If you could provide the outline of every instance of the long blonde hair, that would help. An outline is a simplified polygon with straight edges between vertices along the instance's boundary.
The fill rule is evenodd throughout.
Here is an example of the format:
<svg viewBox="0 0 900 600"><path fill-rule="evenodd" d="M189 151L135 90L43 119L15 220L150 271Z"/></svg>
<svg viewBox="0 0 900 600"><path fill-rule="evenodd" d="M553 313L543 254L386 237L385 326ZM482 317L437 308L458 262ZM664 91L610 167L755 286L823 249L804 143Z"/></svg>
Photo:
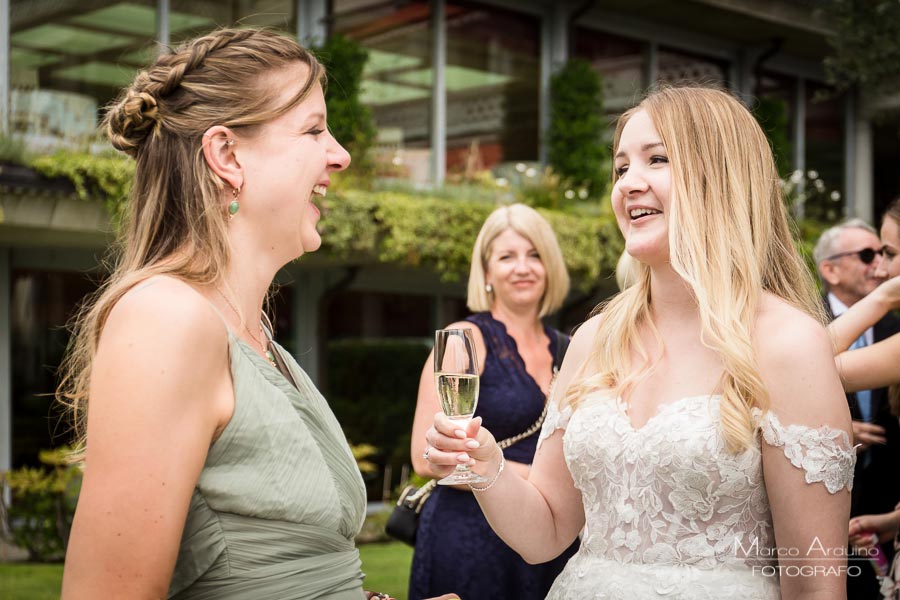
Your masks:
<svg viewBox="0 0 900 600"><path fill-rule="evenodd" d="M670 260L672 267L692 290L701 318L701 338L705 345L719 353L723 361L721 416L722 432L729 450L736 453L751 446L756 438L750 410L755 406L766 410L769 400L754 357L752 329L764 290L824 322L824 316L812 279L793 243L777 172L769 144L756 120L741 103L724 91L697 87L665 87L648 95L639 105L620 116L614 138L614 149L618 148L624 126L635 113L645 110L654 124L668 153L672 176L672 199L668 217ZM624 398L651 371L654 366L637 333L642 325L649 326L661 348L662 342L650 316L650 268L639 263L636 283L596 310L601 314L593 349L566 392L566 402L574 406L588 392L607 389ZM630 358L633 349L643 362L634 369Z"/></svg>
<svg viewBox="0 0 900 600"><path fill-rule="evenodd" d="M62 377L56 395L71 415L78 448L84 448L87 404L92 364L102 329L113 306L129 289L149 277L165 274L200 285L219 283L230 260L223 195L227 184L210 169L202 153L202 136L213 125L222 125L252 137L263 124L287 112L308 96L316 84L324 81L324 70L314 56L291 39L264 29L222 29L187 42L170 53L162 54L153 65L137 74L133 82L108 109L102 124L113 146L136 159L135 175L125 214L125 221L114 250L114 267L108 280L81 308L74 322L72 339L60 370ZM281 87L265 84L264 78L298 63L306 65L310 72L297 93L286 103L276 103Z"/></svg>

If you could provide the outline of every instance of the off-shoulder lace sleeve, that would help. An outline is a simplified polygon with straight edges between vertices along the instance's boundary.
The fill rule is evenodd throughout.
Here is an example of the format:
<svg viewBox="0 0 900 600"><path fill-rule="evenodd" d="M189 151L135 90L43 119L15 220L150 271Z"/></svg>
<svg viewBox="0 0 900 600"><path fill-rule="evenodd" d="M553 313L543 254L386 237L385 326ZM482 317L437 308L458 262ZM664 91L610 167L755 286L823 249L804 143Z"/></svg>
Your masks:
<svg viewBox="0 0 900 600"><path fill-rule="evenodd" d="M552 399L548 401L547 414L542 426L537 444L538 450L544 439L549 438L557 430L566 428L573 412L571 406L568 405L560 411L557 401Z"/></svg>
<svg viewBox="0 0 900 600"><path fill-rule="evenodd" d="M759 419L759 425L765 442L771 446L783 448L784 454L790 461L792 465L803 470L807 484L822 482L830 493L834 494L846 487L849 492L852 488L856 454L846 431L825 426L816 428L794 424L787 426L782 425L776 415L770 411L762 415L758 408L753 411Z"/></svg>

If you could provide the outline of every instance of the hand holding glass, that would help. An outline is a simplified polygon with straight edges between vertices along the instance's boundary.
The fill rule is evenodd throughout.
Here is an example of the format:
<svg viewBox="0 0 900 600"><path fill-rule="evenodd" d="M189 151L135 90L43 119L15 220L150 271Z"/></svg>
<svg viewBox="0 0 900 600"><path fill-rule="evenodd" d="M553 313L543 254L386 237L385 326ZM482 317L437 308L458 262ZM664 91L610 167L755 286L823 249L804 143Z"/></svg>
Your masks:
<svg viewBox="0 0 900 600"><path fill-rule="evenodd" d="M435 383L438 397L444 414L465 429L475 412L479 393L479 371L472 332L468 329L448 329L435 331L434 359ZM488 479L473 472L465 465L457 465L455 472L437 482L443 485L486 483Z"/></svg>

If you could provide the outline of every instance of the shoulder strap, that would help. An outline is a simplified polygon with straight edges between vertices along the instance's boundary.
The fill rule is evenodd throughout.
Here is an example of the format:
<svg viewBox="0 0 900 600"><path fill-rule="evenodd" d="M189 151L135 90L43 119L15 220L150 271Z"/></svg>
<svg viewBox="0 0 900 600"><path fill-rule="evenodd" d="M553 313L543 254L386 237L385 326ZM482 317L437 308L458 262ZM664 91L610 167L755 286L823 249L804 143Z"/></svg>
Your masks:
<svg viewBox="0 0 900 600"><path fill-rule="evenodd" d="M299 391L299 385L292 375L291 371L274 340L273 326L267 314L263 311L260 322L266 338L266 350L271 353L274 360L276 368L282 375L293 387Z"/></svg>

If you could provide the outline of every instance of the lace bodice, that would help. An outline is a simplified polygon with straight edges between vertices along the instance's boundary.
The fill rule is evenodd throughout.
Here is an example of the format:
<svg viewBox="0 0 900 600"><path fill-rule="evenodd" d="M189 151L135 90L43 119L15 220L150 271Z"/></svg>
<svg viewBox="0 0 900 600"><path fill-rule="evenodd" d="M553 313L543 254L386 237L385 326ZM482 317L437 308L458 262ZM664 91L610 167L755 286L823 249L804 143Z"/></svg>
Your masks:
<svg viewBox="0 0 900 600"><path fill-rule="evenodd" d="M694 572L719 573L733 569L743 572L749 567L775 564L773 527L763 475L761 447L757 446L738 454L729 453L719 429L719 396L688 397L662 406L641 429L634 429L621 402L596 394L585 399L574 413L569 407L560 412L552 402L541 433L541 442L558 429L565 429L563 444L565 460L583 500L586 523L582 538L582 550L554 587L553 598L585 597L618 598L616 594L578 596L576 581L595 581L583 590L612 589L617 575L605 569L602 586L591 574L599 566L586 564L587 557L649 569L650 582L669 566L695 566ZM794 466L804 471L807 483L818 485L820 481L832 494L851 486L856 455L845 432L824 427L816 429L798 425L783 426L772 412L764 414L757 410L753 413L760 431L760 442L780 447ZM706 578L686 577L683 597L677 593L677 576L665 574L669 591L663 597L701 598ZM755 592L741 587L730 590L745 598L779 597L759 591L778 582L762 582L748 578L748 587L764 586ZM627 592L627 580L641 579L646 575L627 569L618 571ZM719 581L710 592L710 597L720 597L723 590ZM560 592L566 579L566 594Z"/></svg>

